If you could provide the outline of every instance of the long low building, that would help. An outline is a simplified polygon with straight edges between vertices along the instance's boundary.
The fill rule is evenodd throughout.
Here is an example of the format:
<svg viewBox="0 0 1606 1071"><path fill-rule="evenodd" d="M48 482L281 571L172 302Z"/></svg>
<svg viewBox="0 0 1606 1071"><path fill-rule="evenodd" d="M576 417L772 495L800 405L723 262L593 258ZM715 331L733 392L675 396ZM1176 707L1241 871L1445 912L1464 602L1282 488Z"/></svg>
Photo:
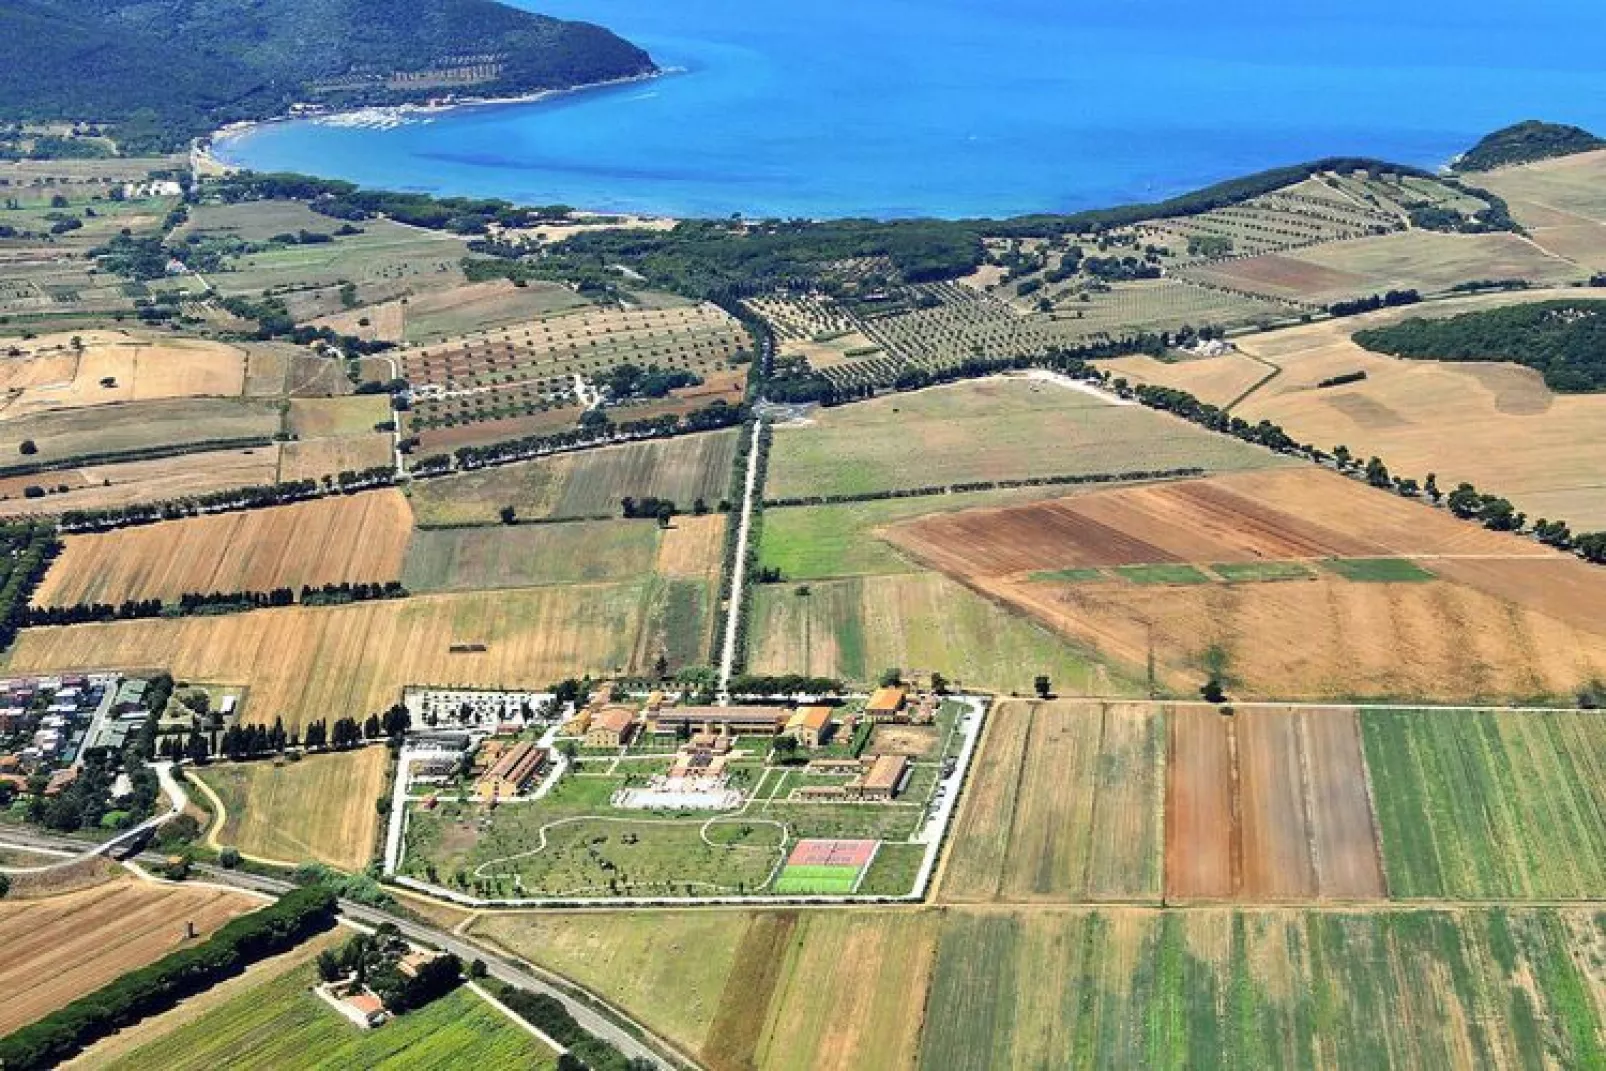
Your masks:
<svg viewBox="0 0 1606 1071"><path fill-rule="evenodd" d="M911 767L907 756L889 754L876 756L866 772L845 785L848 795L866 799L890 800L902 791Z"/></svg>
<svg viewBox="0 0 1606 1071"><path fill-rule="evenodd" d="M523 741L503 752L477 784L476 793L486 801L520 795L547 765L547 751L528 741Z"/></svg>
<svg viewBox="0 0 1606 1071"><path fill-rule="evenodd" d="M729 707L694 706L665 708L648 713L648 728L651 733L665 735L685 731L715 735L774 735L784 729L792 715L791 709L771 706L735 706Z"/></svg>

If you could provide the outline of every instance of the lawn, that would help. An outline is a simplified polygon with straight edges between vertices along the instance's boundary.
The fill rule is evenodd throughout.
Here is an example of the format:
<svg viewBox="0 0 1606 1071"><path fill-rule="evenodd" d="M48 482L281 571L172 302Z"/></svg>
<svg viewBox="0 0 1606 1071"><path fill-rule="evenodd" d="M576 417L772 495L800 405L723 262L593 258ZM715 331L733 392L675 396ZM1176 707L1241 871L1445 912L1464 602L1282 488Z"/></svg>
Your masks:
<svg viewBox="0 0 1606 1071"><path fill-rule="evenodd" d="M311 966L302 966L245 993L109 1065L129 1071L144 1069L210 1071L219 1067L276 1069L286 1067L336 1069L388 1067L422 1071L475 1067L551 1068L557 1063L553 1052L465 987L372 1031L359 1029L310 992L317 976Z"/></svg>
<svg viewBox="0 0 1606 1071"><path fill-rule="evenodd" d="M1328 570L1350 581L1377 583L1416 583L1434 580L1435 575L1408 558L1376 558L1372 559L1333 559L1323 563Z"/></svg>

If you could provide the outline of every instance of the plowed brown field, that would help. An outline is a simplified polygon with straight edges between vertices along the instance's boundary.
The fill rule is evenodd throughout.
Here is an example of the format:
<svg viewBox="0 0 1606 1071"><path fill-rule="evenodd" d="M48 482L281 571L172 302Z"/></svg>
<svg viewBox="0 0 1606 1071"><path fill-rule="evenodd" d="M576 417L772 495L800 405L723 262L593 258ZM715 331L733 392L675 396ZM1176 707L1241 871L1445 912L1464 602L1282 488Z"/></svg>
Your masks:
<svg viewBox="0 0 1606 1071"><path fill-rule="evenodd" d="M202 938L230 919L260 906L258 899L214 888L170 887L127 880L45 899L0 902L0 988L0 1035L7 1034L131 971L184 946L185 922L193 923Z"/></svg>
<svg viewBox="0 0 1606 1071"><path fill-rule="evenodd" d="M67 536L64 550L35 594L35 605L51 606L157 598L172 600L185 593L256 591L345 582L385 582L399 579L411 528L411 512L403 495L394 489L349 496L339 496L267 509L198 517L98 534Z"/></svg>
<svg viewBox="0 0 1606 1071"><path fill-rule="evenodd" d="M1168 899L1240 899L1254 901L1324 898L1382 898L1386 890L1376 845L1358 729L1353 712L1342 708L1292 711L1255 709L1227 717L1205 707L1171 709L1166 815L1166 892Z"/></svg>
<svg viewBox="0 0 1606 1071"><path fill-rule="evenodd" d="M1472 554L1556 557L1540 547L1461 522L1440 511L1379 492L1331 472L1309 467L1266 471L1118 489L1010 507L931 515L885 529L883 536L909 554L940 569L965 576L999 576L1037 570L1168 562L1245 562L1261 560Z"/></svg>

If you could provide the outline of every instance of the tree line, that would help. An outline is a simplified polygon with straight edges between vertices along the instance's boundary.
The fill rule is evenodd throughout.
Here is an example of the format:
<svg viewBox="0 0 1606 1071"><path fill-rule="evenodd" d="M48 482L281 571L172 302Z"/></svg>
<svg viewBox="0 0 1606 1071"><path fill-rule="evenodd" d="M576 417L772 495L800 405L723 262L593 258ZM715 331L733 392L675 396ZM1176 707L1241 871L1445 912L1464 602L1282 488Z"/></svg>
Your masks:
<svg viewBox="0 0 1606 1071"><path fill-rule="evenodd" d="M355 602L406 597L409 593L399 581L331 583L316 587L303 585L299 593L287 586L264 591L184 593L173 603L157 598L126 600L120 603L82 603L65 606L23 607L22 627L49 626L166 617L208 616L295 605L324 606Z"/></svg>

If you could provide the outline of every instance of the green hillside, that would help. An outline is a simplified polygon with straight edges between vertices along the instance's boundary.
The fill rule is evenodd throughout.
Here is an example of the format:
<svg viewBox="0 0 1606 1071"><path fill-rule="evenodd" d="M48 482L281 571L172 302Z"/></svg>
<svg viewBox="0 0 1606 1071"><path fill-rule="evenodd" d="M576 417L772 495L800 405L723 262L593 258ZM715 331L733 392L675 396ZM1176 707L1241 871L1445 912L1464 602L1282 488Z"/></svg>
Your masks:
<svg viewBox="0 0 1606 1071"><path fill-rule="evenodd" d="M1606 148L1606 141L1578 127L1530 120L1507 127L1489 134L1455 162L1454 169L1465 172L1481 171Z"/></svg>
<svg viewBox="0 0 1606 1071"><path fill-rule="evenodd" d="M135 148L171 147L226 121L271 115L294 101L358 104L395 103L448 94L500 95L574 86L652 72L649 55L601 27L531 14L488 0L154 0L0 0L0 119L93 119L114 123L121 138Z"/></svg>

